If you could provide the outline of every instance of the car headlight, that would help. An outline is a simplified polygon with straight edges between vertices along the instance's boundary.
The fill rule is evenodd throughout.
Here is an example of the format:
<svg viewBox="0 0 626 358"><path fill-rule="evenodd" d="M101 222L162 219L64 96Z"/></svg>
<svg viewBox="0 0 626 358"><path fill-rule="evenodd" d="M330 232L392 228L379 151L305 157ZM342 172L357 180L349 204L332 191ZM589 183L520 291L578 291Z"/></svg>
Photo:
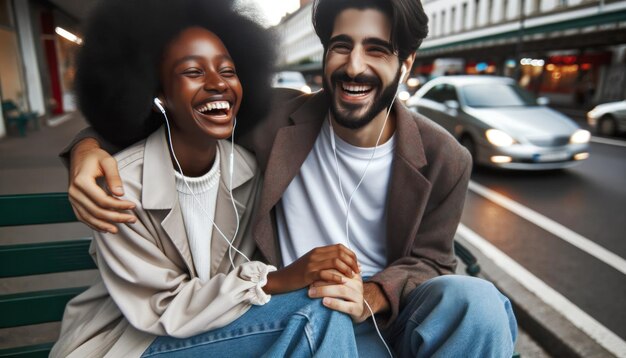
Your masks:
<svg viewBox="0 0 626 358"><path fill-rule="evenodd" d="M509 146L515 143L514 139L510 135L500 130L494 129L490 129L485 132L487 138L489 142L495 146L500 147L505 146Z"/></svg>
<svg viewBox="0 0 626 358"><path fill-rule="evenodd" d="M591 135L589 131L585 130L579 129L570 137L570 143L575 144L584 144L589 142Z"/></svg>

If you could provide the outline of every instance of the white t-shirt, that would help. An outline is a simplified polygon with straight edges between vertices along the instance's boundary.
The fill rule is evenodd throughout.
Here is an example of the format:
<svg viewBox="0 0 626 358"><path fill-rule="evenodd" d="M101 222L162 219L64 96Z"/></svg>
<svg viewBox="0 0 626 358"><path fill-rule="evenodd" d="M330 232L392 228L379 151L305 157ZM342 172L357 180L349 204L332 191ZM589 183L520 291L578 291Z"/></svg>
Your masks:
<svg viewBox="0 0 626 358"><path fill-rule="evenodd" d="M331 134L328 120L325 120L322 129L298 174L289 185L278 204L276 214L280 245L284 264L288 265L311 250L316 247L342 243L354 251L361 266L363 276L371 276L380 271L386 266L386 205L395 141L395 135L385 143L378 146L362 183L353 197L350 212L349 226L350 246L346 242L346 206L342 199L338 182L337 167L331 143ZM338 166L346 204L361 178L374 149L353 146L334 135Z"/></svg>

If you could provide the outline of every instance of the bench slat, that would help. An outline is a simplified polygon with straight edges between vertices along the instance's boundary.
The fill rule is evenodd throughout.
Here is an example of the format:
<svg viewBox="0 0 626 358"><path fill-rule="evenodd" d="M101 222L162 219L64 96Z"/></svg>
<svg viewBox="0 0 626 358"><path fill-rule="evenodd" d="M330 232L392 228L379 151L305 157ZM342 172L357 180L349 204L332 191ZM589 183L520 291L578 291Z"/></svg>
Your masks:
<svg viewBox="0 0 626 358"><path fill-rule="evenodd" d="M30 358L47 358L52 347L54 343L44 343L40 344L22 347L13 348L5 349L0 350L0 357Z"/></svg>
<svg viewBox="0 0 626 358"><path fill-rule="evenodd" d="M40 194L8 195L0 196L0 226L12 226L55 223L72 222L77 220L73 212L66 193L44 193Z"/></svg>
<svg viewBox="0 0 626 358"><path fill-rule="evenodd" d="M95 269L96 265L88 254L88 250L91 240L90 238L69 241L31 244L9 245L4 245L0 246L0 278L13 277L60 272Z"/></svg>
<svg viewBox="0 0 626 358"><path fill-rule="evenodd" d="M0 323L0 328L16 327L21 326L51 322L60 321L64 311L66 303L73 297L87 289L87 287L76 287L69 288L41 291L4 295L0 296Z"/></svg>

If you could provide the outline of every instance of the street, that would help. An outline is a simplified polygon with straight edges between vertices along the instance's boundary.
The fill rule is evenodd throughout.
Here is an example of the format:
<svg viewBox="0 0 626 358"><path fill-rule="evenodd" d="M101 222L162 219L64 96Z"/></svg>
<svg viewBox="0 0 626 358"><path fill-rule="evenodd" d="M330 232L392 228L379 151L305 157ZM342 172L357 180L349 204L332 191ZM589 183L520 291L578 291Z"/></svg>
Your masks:
<svg viewBox="0 0 626 358"><path fill-rule="evenodd" d="M601 325L617 336L612 340L623 347L626 332L624 303L626 299L626 284L624 260L626 249L623 230L626 217L626 141L616 141L619 145L598 143L593 139L590 150L590 158L577 167L555 172L510 172L479 168L473 173L462 219L463 224L503 252L598 322L598 329L606 333Z"/></svg>

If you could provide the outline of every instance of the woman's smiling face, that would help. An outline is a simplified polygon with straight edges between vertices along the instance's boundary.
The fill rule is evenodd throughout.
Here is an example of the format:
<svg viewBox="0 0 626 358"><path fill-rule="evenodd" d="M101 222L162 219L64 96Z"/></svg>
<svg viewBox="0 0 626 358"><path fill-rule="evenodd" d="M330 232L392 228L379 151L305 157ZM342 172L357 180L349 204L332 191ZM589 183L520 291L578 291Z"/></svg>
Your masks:
<svg viewBox="0 0 626 358"><path fill-rule="evenodd" d="M161 98L173 120L170 124L172 128L172 135L189 141L206 140L207 136L217 139L224 139L231 135L233 127L233 120L240 106L242 98L242 86L237 75L234 63L222 42L214 33L199 27L192 27L183 31L165 47L160 70L162 89Z"/></svg>

